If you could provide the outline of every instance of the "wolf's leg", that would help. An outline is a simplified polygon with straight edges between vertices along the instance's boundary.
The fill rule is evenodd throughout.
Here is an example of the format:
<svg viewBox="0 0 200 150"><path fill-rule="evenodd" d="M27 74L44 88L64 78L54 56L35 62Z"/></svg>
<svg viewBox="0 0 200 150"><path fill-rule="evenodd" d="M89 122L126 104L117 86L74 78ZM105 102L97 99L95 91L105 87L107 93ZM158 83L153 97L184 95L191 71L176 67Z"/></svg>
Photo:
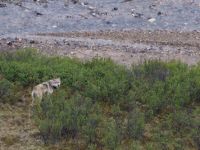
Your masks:
<svg viewBox="0 0 200 150"><path fill-rule="evenodd" d="M31 96L32 96L32 100L31 104L32 108L36 100L39 95L39 93L34 91L32 91Z"/></svg>
<svg viewBox="0 0 200 150"><path fill-rule="evenodd" d="M34 106L29 106L28 114L29 112L28 117L28 129L30 129L31 119L31 108Z"/></svg>

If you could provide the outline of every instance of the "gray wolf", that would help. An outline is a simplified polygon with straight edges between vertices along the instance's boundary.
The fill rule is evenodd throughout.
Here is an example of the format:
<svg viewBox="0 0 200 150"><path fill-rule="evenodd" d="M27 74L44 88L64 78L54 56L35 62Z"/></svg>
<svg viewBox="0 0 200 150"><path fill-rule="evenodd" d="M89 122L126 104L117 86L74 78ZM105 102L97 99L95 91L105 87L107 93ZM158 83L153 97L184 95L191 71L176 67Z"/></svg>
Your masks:
<svg viewBox="0 0 200 150"><path fill-rule="evenodd" d="M53 79L42 83L35 86L33 89L31 94L32 98L32 105L31 103L32 107L37 99L38 104L39 102L40 104L44 95L49 95L53 93L54 89L56 89L60 87L61 83L61 82L60 78L55 78L57 79Z"/></svg>

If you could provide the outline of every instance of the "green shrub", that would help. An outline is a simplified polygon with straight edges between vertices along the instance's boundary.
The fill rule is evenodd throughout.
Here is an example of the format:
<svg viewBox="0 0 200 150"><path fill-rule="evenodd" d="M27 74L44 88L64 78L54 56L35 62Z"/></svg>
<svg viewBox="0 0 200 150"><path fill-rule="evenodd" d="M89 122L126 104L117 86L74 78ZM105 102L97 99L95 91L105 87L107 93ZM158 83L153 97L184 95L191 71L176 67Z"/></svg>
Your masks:
<svg viewBox="0 0 200 150"><path fill-rule="evenodd" d="M177 111L173 113L172 116L172 129L175 130L175 131L180 133L180 131L184 131L183 132L187 129L192 127L193 125L193 121L190 116L189 116L187 112L183 111Z"/></svg>
<svg viewBox="0 0 200 150"><path fill-rule="evenodd" d="M127 75L125 67L119 66L115 64L110 60L104 59L94 59L90 62L82 63L76 60L67 58L51 57L47 57L40 55L35 51L30 49L24 49L26 50L21 50L16 53L9 53L1 54L0 57L5 58L0 60L0 74L4 75L7 80L14 82L19 81L23 86L27 86L40 83L51 78L56 77L60 77L62 80L62 85L66 87L68 86L73 90L79 92L86 97L90 97L94 101L105 101L111 103L115 103L115 101L118 101L124 97L128 91L127 84Z"/></svg>
<svg viewBox="0 0 200 150"><path fill-rule="evenodd" d="M7 80L6 79L2 79L0 82L0 99L3 99L8 98L11 94L11 89L13 88L13 84Z"/></svg>
<svg viewBox="0 0 200 150"><path fill-rule="evenodd" d="M83 136L86 140L87 144L89 144L89 145L97 143L98 139L97 140L98 134L98 130L97 130L102 119L102 117L101 113L99 109L100 109L98 105L94 105L96 106L93 106L93 108L91 108L90 112L87 117L87 120L85 124L82 128L82 129L81 133L82 131Z"/></svg>
<svg viewBox="0 0 200 150"><path fill-rule="evenodd" d="M133 141L131 144L129 149L132 150L142 150L143 149L141 145L142 144L136 141Z"/></svg>
<svg viewBox="0 0 200 150"><path fill-rule="evenodd" d="M138 102L145 106L146 111L145 112L145 116L154 116L158 114L167 108L170 107L174 108L174 110L178 108L183 107L191 103L200 99L199 91L200 89L200 82L199 69L198 67L190 68L186 65L179 62L174 62L166 63L155 61L150 62L145 62L143 65L133 66L131 77L131 87L125 103L128 107L125 108L128 110L132 110L135 103Z"/></svg>
<svg viewBox="0 0 200 150"><path fill-rule="evenodd" d="M139 139L142 137L144 130L144 114L137 109L134 109L133 111L128 114L127 132L127 134L130 138Z"/></svg>
<svg viewBox="0 0 200 150"><path fill-rule="evenodd" d="M143 79L147 81L148 82L152 83L156 81L165 81L168 76L170 75L170 71L167 66L166 63L159 61L155 60L153 61L147 61L143 63L145 64L141 64L137 66L133 66L133 73L137 79Z"/></svg>
<svg viewBox="0 0 200 150"><path fill-rule="evenodd" d="M1 59L1 60L9 62L11 61L24 62L31 62L35 61L35 60L40 58L41 55L38 52L37 54L37 50L29 48L24 48L26 49L22 49L15 52L5 52L1 53L0 57Z"/></svg>
<svg viewBox="0 0 200 150"><path fill-rule="evenodd" d="M103 149L107 149L112 150L116 149L117 146L119 142L119 137L116 126L115 120L112 118L108 118L110 119L104 119L101 123L101 125L99 129L99 141L105 148Z"/></svg>
<svg viewBox="0 0 200 150"><path fill-rule="evenodd" d="M5 79L1 79L3 80L0 80L0 102L2 103L6 103L15 104L13 103L17 102L18 98L18 95L16 91L15 92L15 88L14 84Z"/></svg>
<svg viewBox="0 0 200 150"><path fill-rule="evenodd" d="M124 97L128 90L127 83L128 82L127 77L127 72L125 68L121 66L119 66L115 64L110 60L102 59L94 59L90 62L87 62L85 65L86 68L88 73L90 69L90 73L87 77L87 83L85 87L84 95L93 99L94 100L103 101L111 103L111 104L119 102Z"/></svg>
<svg viewBox="0 0 200 150"><path fill-rule="evenodd" d="M46 142L55 142L63 137L70 137L75 138L78 132L80 132L83 125L86 124L87 118L88 113L92 104L91 105L91 100L87 99L84 98L77 94L76 94L69 99L66 99L67 95L66 96L66 92L61 90L50 97L46 97L43 101L41 105L37 105L35 109L34 108L34 113L35 119L39 127L41 133L43 137Z"/></svg>
<svg viewBox="0 0 200 150"><path fill-rule="evenodd" d="M200 149L200 124L199 124L194 131L192 137L196 145L197 149Z"/></svg>
<svg viewBox="0 0 200 150"><path fill-rule="evenodd" d="M116 129L118 133L118 139L119 141L123 140L123 139L125 136L126 130L126 126L124 122L124 112L122 111L121 110L119 106L120 105L113 105L111 109L112 117L114 118L116 125Z"/></svg>
<svg viewBox="0 0 200 150"><path fill-rule="evenodd" d="M88 145L87 149L90 150L96 150L97 149L97 145L93 144L89 144L91 145Z"/></svg>
<svg viewBox="0 0 200 150"><path fill-rule="evenodd" d="M134 106L137 101L143 105L146 105L146 111L148 112L152 112L152 115L156 115L157 114L165 107L166 107L169 102L167 101L165 91L166 93L166 82L170 76L170 71L166 64L162 62L156 61L152 61L148 62L145 62L144 64L136 66L133 66L132 73L133 71L131 82L131 87L128 96L128 101L127 105L130 107L130 111ZM148 114L146 115L150 117L151 115Z"/></svg>
<svg viewBox="0 0 200 150"><path fill-rule="evenodd" d="M115 120L111 119L104 121L98 110L98 106L99 105L95 106L90 99L86 99L81 96L76 94L69 99L64 98L67 97L66 92L60 91L49 97L45 97L41 105L36 105L34 109L34 116L37 123L39 127L40 132L45 142L55 142L63 138L71 137L72 138L76 138L77 135L81 133L83 137L89 145L97 143L102 143L106 148L110 149L114 149L118 142L118 137L116 129L116 125ZM98 129L102 130L99 135Z"/></svg>

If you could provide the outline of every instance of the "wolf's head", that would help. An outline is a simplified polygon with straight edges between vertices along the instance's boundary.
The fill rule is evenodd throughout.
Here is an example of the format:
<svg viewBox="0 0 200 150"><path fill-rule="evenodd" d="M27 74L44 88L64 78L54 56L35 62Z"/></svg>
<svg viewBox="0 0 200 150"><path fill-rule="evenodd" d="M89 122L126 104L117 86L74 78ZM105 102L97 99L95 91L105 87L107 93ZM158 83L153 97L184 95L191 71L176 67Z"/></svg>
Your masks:
<svg viewBox="0 0 200 150"><path fill-rule="evenodd" d="M56 79L49 80L49 83L52 88L57 89L59 86L60 88L61 83L61 79L60 78L56 78Z"/></svg>

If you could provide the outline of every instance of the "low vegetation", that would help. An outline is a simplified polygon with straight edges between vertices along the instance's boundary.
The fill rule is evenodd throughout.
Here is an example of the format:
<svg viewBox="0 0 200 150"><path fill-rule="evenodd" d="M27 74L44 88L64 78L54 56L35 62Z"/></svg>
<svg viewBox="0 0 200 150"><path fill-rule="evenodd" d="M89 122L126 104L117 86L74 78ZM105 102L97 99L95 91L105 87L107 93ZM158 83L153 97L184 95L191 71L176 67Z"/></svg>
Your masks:
<svg viewBox="0 0 200 150"><path fill-rule="evenodd" d="M200 65L190 67L185 64L178 62L172 62L166 63L158 61L145 62L145 64L135 65L128 69L123 66L118 65L107 59L95 59L84 63L74 59L57 57L48 57L38 54L36 50L29 49L25 49L12 53L1 53L0 58L0 103L14 103L20 100L20 93L19 89L26 89L47 80L56 77L60 77L62 81L62 87L50 96L45 97L40 105L36 105L33 109L33 118L40 131L41 136L46 144L55 143L63 141L72 148L93 149L196 149L200 149L200 104Z"/></svg>

